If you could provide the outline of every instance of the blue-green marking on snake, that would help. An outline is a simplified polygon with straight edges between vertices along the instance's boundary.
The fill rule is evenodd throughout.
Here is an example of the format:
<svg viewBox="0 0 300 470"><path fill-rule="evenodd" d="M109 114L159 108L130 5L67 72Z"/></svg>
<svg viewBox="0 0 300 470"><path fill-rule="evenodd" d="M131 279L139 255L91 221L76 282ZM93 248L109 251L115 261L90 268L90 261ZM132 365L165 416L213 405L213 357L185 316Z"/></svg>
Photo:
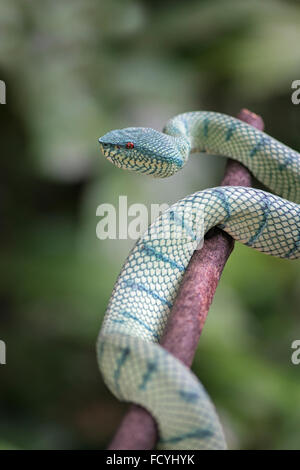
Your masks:
<svg viewBox="0 0 300 470"><path fill-rule="evenodd" d="M159 447L166 449L225 449L226 445L222 429L214 407L202 385L189 369L160 346L159 341L167 321L169 313L184 272L194 251L205 234L211 227L220 226L235 239L255 249L277 257L296 260L300 255L300 154L266 134L239 120L222 114L211 112L188 112L174 117L167 124L162 132L147 128L130 128L111 131L98 140L105 157L120 168L161 177L171 176L185 165L190 153L198 151L230 157L241 162L276 195L253 188L235 187L222 187L204 190L184 198L176 203L152 224L130 253L115 284L99 336L97 347L99 365L106 383L115 396L123 400L140 404L151 412L157 421L160 435Z"/></svg>

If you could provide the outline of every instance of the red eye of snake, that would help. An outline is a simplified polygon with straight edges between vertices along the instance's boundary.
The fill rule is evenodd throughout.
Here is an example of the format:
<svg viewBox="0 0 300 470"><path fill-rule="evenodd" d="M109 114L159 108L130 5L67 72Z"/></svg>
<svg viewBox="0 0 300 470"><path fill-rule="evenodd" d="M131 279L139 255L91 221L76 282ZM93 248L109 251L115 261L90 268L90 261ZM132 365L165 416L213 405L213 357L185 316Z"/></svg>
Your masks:
<svg viewBox="0 0 300 470"><path fill-rule="evenodd" d="M127 142L126 144L126 148L129 149L133 149L134 147L134 146L133 142Z"/></svg>

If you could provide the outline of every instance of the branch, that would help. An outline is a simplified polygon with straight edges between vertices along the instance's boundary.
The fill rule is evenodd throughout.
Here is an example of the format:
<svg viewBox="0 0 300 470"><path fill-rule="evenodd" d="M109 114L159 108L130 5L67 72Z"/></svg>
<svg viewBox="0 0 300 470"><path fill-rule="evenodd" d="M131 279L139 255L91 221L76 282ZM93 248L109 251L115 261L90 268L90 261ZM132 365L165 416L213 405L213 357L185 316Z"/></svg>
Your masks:
<svg viewBox="0 0 300 470"><path fill-rule="evenodd" d="M216 289L225 264L234 247L234 239L218 228L214 228L206 235L203 248L194 252L184 276L169 317L165 332L161 341L161 345L190 368L192 363L200 336ZM148 411L137 405L132 405L123 419L109 447L110 450L138 450L153 449L158 439L158 430L155 420ZM221 185L226 186L251 186L251 176L249 172L242 164L229 159ZM237 117L260 130L265 127L261 117L243 108Z"/></svg>

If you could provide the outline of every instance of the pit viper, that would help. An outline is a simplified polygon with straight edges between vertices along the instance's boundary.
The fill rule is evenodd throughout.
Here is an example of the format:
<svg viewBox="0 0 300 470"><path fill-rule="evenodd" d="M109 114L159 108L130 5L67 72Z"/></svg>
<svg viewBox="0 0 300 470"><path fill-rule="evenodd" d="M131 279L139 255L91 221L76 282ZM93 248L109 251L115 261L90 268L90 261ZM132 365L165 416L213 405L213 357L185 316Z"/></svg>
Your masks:
<svg viewBox="0 0 300 470"><path fill-rule="evenodd" d="M171 176L184 166L191 152L201 152L233 158L245 165L272 193L252 188L235 186L219 187L203 190L183 198L158 217L136 244L129 255L115 284L97 341L97 354L99 366L106 384L115 396L120 400L139 404L152 413L158 425L159 437L158 449L226 449L226 443L223 431L214 406L203 386L188 368L159 345L177 290L194 250L201 247L201 241L208 230L215 226L221 227L235 239L252 248L274 256L292 260L300 257L300 154L261 131L235 118L220 113L199 111L180 114L169 120L162 133L150 128L134 127L109 132L99 139L102 152L107 159L119 168L159 177Z"/></svg>

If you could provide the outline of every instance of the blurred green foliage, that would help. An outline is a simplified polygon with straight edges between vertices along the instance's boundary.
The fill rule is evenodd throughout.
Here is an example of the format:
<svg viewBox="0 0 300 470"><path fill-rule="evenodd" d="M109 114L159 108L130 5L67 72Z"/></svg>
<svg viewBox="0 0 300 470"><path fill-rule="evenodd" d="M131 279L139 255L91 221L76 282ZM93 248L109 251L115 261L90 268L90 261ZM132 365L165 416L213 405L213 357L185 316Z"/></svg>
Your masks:
<svg viewBox="0 0 300 470"><path fill-rule="evenodd" d="M0 368L0 448L51 449L78 448L105 448L126 408L115 400L106 389L98 371L94 344L115 279L133 241L99 241L96 237L96 207L103 202L117 204L119 195L128 195L129 203L171 203L196 190L218 185L224 168L224 159L200 156L193 158L182 172L171 179L159 181L120 171L102 158L97 146L97 138L112 128L134 125L152 126L160 130L168 118L180 112L204 108L235 115L243 106L263 115L268 133L300 150L299 116L300 108L291 104L291 81L299 79L300 47L300 7L297 1L259 0L244 2L236 0L185 1L81 0L40 1L6 0L0 4L0 78L7 83L7 104L0 107L2 160L1 183L1 211L5 221L1 231L0 336L7 344L7 365ZM231 448L300 449L300 367L291 365L291 342L300 337L299 306L299 263L274 259L238 244L225 269L200 342L194 368L217 406Z"/></svg>

